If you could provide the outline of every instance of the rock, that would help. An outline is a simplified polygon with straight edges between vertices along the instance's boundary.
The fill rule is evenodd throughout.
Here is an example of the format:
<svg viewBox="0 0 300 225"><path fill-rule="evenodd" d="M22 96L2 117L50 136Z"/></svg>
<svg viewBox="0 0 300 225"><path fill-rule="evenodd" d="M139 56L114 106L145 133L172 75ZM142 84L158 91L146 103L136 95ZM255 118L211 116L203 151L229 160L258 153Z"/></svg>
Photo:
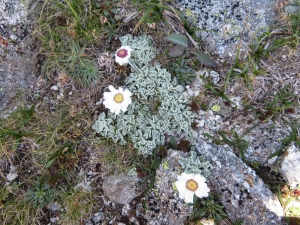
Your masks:
<svg viewBox="0 0 300 225"><path fill-rule="evenodd" d="M212 164L213 170L211 171L210 180L213 185L220 194L222 203L225 207L226 212L231 220L235 221L240 218L244 220L244 225L262 224L267 225L281 225L286 224L283 218L283 210L277 197L265 186L263 181L258 177L252 169L242 162L240 158L236 157L230 148L225 149L225 147L215 146L199 140L196 146L199 153L205 156L208 161ZM216 160L220 163L221 167L217 165Z"/></svg>
<svg viewBox="0 0 300 225"><path fill-rule="evenodd" d="M17 168L17 167L12 165L10 167L10 171L8 175L7 174L6 179L10 182L17 178L18 177Z"/></svg>
<svg viewBox="0 0 300 225"><path fill-rule="evenodd" d="M213 82L215 84L217 84L220 80L220 75L215 71L211 70L210 72L209 70L209 74L208 72L206 76L205 74L205 77L209 77Z"/></svg>
<svg viewBox="0 0 300 225"><path fill-rule="evenodd" d="M275 123L272 121L264 123L260 123L257 127L250 131L251 132L245 136L250 140L250 145L247 151L246 157L248 161L254 161L258 162L262 165L269 166L273 166L276 161L275 159L271 160L268 159L269 155L270 155L280 148L282 144L282 139L290 135L291 130L290 127L285 126L281 123ZM245 131L241 131L239 133L241 134ZM274 127L270 129L273 125Z"/></svg>
<svg viewBox="0 0 300 225"><path fill-rule="evenodd" d="M10 172L6 177L6 178L9 182L12 181L18 177L18 175L19 174L15 173Z"/></svg>
<svg viewBox="0 0 300 225"><path fill-rule="evenodd" d="M84 223L86 225L93 225L104 224L100 222L103 222L105 220L105 216L103 212L99 211L101 212L96 213L90 218L85 220Z"/></svg>
<svg viewBox="0 0 300 225"><path fill-rule="evenodd" d="M93 221L95 222L99 222L104 220L104 213L103 212L99 212L99 213L94 214Z"/></svg>
<svg viewBox="0 0 300 225"><path fill-rule="evenodd" d="M141 194L136 191L136 186L137 178L135 177L129 176L126 174L122 174L118 175L115 175L111 176L104 180L102 187L105 196L106 196L113 202L121 204L128 204L132 201L131 200L138 196L139 194Z"/></svg>
<svg viewBox="0 0 300 225"><path fill-rule="evenodd" d="M296 0L290 0L289 3L285 8L285 12L290 14L294 14L297 15L299 11L299 2Z"/></svg>
<svg viewBox="0 0 300 225"><path fill-rule="evenodd" d="M51 210L53 212L57 211L61 209L61 205L59 203L55 202L48 204L47 209Z"/></svg>
<svg viewBox="0 0 300 225"><path fill-rule="evenodd" d="M27 11L24 5L21 1L15 0L0 0L0 34L1 36L6 38L7 39L11 39L15 41L20 41L18 40L22 39L28 35L28 29L29 25L27 19Z"/></svg>
<svg viewBox="0 0 300 225"><path fill-rule="evenodd" d="M1 111L9 107L9 103L20 90L28 90L35 77L39 74L38 61L39 61L37 57L35 57L36 51L35 53L36 42L33 41L31 36L28 36L32 29L27 17L27 11L28 11L21 1L17 0L0 0L0 38L4 40L6 44L0 44L0 110L0 114L4 115Z"/></svg>
<svg viewBox="0 0 300 225"><path fill-rule="evenodd" d="M187 9L193 13L191 20L195 21L197 27L204 30L199 32L199 34L205 47L209 53L218 54L222 58L231 58L233 61L239 47L241 56L243 59L248 52L248 43L250 42L254 35L258 35L267 29L267 27L274 24L276 18L275 15L275 6L276 0L264 0L260 1L240 0L222 0L224 1L216 0L196 1L184 0L174 0L178 5Z"/></svg>
<svg viewBox="0 0 300 225"><path fill-rule="evenodd" d="M199 223L202 225L216 225L216 224L213 219L208 219L204 218L200 220L199 219Z"/></svg>
<svg viewBox="0 0 300 225"><path fill-rule="evenodd" d="M58 221L58 217L51 217L50 219L51 223L56 223L54 222Z"/></svg>
<svg viewBox="0 0 300 225"><path fill-rule="evenodd" d="M58 85L53 85L50 89L53 91L58 91L59 90Z"/></svg>
<svg viewBox="0 0 300 225"><path fill-rule="evenodd" d="M173 186L174 182L177 180L177 176L181 174L180 168L180 164L178 163L178 159L187 155L180 151L168 150L167 157L163 159L163 160L156 172L154 191L150 192L148 198L150 209L146 211L144 217L149 222L146 224L153 224L157 225L159 224L180 225L184 224L190 214L192 210L192 207L185 204L185 202L178 197L178 193L175 193Z"/></svg>
<svg viewBox="0 0 300 225"><path fill-rule="evenodd" d="M300 153L299 149L296 148L295 145L291 145L287 150L287 154L288 155L284 154L285 156L282 161L281 166L281 168L279 170L281 174L286 181L290 188L293 189L299 185L300 185L300 172L299 174L300 168Z"/></svg>
<svg viewBox="0 0 300 225"><path fill-rule="evenodd" d="M188 88L187 91L189 95L190 96L194 96L194 93L192 89Z"/></svg>

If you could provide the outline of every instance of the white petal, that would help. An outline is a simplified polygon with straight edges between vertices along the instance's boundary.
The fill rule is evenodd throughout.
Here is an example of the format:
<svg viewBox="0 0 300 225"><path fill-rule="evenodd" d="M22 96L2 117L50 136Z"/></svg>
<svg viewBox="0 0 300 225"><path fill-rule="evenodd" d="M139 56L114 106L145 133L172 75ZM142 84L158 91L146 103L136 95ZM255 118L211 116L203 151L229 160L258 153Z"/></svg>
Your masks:
<svg viewBox="0 0 300 225"><path fill-rule="evenodd" d="M194 177L194 180L198 183L205 183L206 181L206 180L202 175L198 174L197 173Z"/></svg>
<svg viewBox="0 0 300 225"><path fill-rule="evenodd" d="M103 101L103 103L105 106L109 104L111 101L112 100L107 100L107 99Z"/></svg>
<svg viewBox="0 0 300 225"><path fill-rule="evenodd" d="M186 183L187 179L186 178L180 175L178 177L177 175L177 180L180 181L185 181Z"/></svg>
<svg viewBox="0 0 300 225"><path fill-rule="evenodd" d="M127 55L126 57L122 59L122 61L123 65L128 64L129 60L129 57Z"/></svg>
<svg viewBox="0 0 300 225"><path fill-rule="evenodd" d="M123 94L123 88L121 87L119 87L119 93Z"/></svg>
<svg viewBox="0 0 300 225"><path fill-rule="evenodd" d="M114 98L113 98L110 96L108 96L108 97L104 99L103 103L107 103L112 102L110 103L115 103Z"/></svg>
<svg viewBox="0 0 300 225"><path fill-rule="evenodd" d="M123 58L119 58L118 62L119 61L118 63L122 66L126 63L124 62Z"/></svg>
<svg viewBox="0 0 300 225"><path fill-rule="evenodd" d="M115 103L112 101L104 101L103 104L104 104L106 108L110 109L114 107L116 103Z"/></svg>
<svg viewBox="0 0 300 225"><path fill-rule="evenodd" d="M117 91L116 90L112 85L108 85L110 86L108 87L111 92Z"/></svg>
<svg viewBox="0 0 300 225"><path fill-rule="evenodd" d="M201 188L197 187L199 188L195 191L195 195L200 198L205 197L209 196L208 195L208 192L211 190L207 187L199 187Z"/></svg>
<svg viewBox="0 0 300 225"><path fill-rule="evenodd" d="M128 111L127 110L128 104L121 104L121 105L120 109L124 112Z"/></svg>
<svg viewBox="0 0 300 225"><path fill-rule="evenodd" d="M179 198L184 199L185 199L185 194L186 196L187 189L181 189L181 191L179 191Z"/></svg>
<svg viewBox="0 0 300 225"><path fill-rule="evenodd" d="M113 96L111 92L104 92L103 96L104 100L110 99L108 100L113 100L114 96L114 94Z"/></svg>
<svg viewBox="0 0 300 225"><path fill-rule="evenodd" d="M116 56L115 60L118 64L122 66L128 63L129 61L129 57L121 58L117 56Z"/></svg>
<svg viewBox="0 0 300 225"><path fill-rule="evenodd" d="M124 91L124 96L129 97L133 94L127 89L125 90Z"/></svg>
<svg viewBox="0 0 300 225"><path fill-rule="evenodd" d="M175 184L179 193L180 192L183 190L186 190L186 182L182 181L176 181Z"/></svg>
<svg viewBox="0 0 300 225"><path fill-rule="evenodd" d="M123 99L125 100L121 103L123 107L124 104L126 107L133 102L131 102L131 99L130 99Z"/></svg>
<svg viewBox="0 0 300 225"><path fill-rule="evenodd" d="M118 104L114 104L110 109L110 110L112 113L116 113L117 105Z"/></svg>
<svg viewBox="0 0 300 225"><path fill-rule="evenodd" d="M201 188L206 188L204 189L208 188L207 183L198 183L198 187Z"/></svg>
<svg viewBox="0 0 300 225"><path fill-rule="evenodd" d="M121 58L116 55L115 58L116 63L117 63L121 65L122 65Z"/></svg>
<svg viewBox="0 0 300 225"><path fill-rule="evenodd" d="M185 198L184 198L186 203L193 203L194 192L188 191L185 193Z"/></svg>
<svg viewBox="0 0 300 225"><path fill-rule="evenodd" d="M117 114L119 114L121 109L119 105L118 104L115 111L115 114L119 115Z"/></svg>
<svg viewBox="0 0 300 225"><path fill-rule="evenodd" d="M130 53L132 50L130 46L123 46L119 49L123 49L128 50L126 51Z"/></svg>
<svg viewBox="0 0 300 225"><path fill-rule="evenodd" d="M178 177L178 180L186 180L193 179L193 174L182 173L181 176Z"/></svg>

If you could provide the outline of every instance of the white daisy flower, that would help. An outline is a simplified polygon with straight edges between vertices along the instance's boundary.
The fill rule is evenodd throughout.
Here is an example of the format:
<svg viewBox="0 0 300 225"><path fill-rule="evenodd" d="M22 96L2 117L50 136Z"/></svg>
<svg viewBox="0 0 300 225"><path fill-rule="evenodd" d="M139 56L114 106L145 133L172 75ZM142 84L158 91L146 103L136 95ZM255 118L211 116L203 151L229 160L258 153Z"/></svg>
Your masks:
<svg viewBox="0 0 300 225"><path fill-rule="evenodd" d="M128 105L132 103L130 96L133 94L128 90L122 90L124 89L120 87L119 90L117 90L111 85L109 85L108 89L109 87L110 92L104 92L103 97L104 95L104 100L103 104L104 104L106 108L110 109L111 112L117 114L119 114L121 109L124 113L127 109Z"/></svg>
<svg viewBox="0 0 300 225"><path fill-rule="evenodd" d="M194 193L198 198L207 197L210 190L205 182L206 182L206 180L202 175L196 174L190 174L182 173L181 175L177 177L178 182L176 180L175 184L179 193L179 198L184 199L186 203L193 203L193 201Z"/></svg>
<svg viewBox="0 0 300 225"><path fill-rule="evenodd" d="M128 46L123 46L117 50L115 54L115 61L122 66L126 64L128 64L132 49Z"/></svg>

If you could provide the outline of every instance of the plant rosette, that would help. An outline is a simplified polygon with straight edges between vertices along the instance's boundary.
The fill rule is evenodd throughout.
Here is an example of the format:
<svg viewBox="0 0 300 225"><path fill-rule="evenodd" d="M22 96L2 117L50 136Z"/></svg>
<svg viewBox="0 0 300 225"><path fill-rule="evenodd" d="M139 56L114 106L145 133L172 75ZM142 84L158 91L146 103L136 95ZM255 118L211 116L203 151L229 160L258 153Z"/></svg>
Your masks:
<svg viewBox="0 0 300 225"><path fill-rule="evenodd" d="M111 85L109 85L108 89L109 87L110 92L104 92L103 97L104 95L104 100L103 105L104 103L105 107L109 109L112 113L119 114L121 110L124 112L128 111L127 110L128 105L132 103L130 96L133 94L128 90L122 90L124 89L120 87L118 90L116 89Z"/></svg>
<svg viewBox="0 0 300 225"><path fill-rule="evenodd" d="M129 62L129 58L131 57L131 53L132 49L128 46L123 46L117 50L115 54L115 60L118 64L122 66L128 64Z"/></svg>
<svg viewBox="0 0 300 225"><path fill-rule="evenodd" d="M177 177L177 182L176 180L175 184L179 193L179 198L184 199L186 203L193 203L193 201L194 193L198 198L207 197L210 190L207 185L206 183L206 179L202 176L198 174L191 174L183 173Z"/></svg>

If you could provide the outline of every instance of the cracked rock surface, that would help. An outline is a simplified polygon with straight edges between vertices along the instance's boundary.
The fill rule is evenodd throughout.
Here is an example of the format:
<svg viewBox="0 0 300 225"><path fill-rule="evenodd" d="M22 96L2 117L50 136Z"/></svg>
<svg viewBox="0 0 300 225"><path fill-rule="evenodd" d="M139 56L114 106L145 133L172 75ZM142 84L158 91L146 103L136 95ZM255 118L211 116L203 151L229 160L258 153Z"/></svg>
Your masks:
<svg viewBox="0 0 300 225"><path fill-rule="evenodd" d="M295 188L299 185L300 181L299 173L300 169L300 154L299 149L296 148L294 144L287 149L285 157L281 157L282 159L281 165L280 172L283 176L291 188Z"/></svg>
<svg viewBox="0 0 300 225"><path fill-rule="evenodd" d="M266 187L264 183L256 174L252 169L242 162L240 158L236 157L230 148L215 146L199 140L197 145L197 149L200 154L205 156L207 160L211 163L214 169L211 171L210 180L212 184L221 193L221 202L225 207L227 213L232 221L236 221L237 219L242 218L245 225L261 224L268 225L284 225L283 210L277 197Z"/></svg>
<svg viewBox="0 0 300 225"><path fill-rule="evenodd" d="M205 45L208 52L218 54L221 58L225 58L234 56L238 47L242 48L240 52L243 57L246 54L248 46L246 44L250 42L254 35L257 35L275 22L276 17L275 12L275 7L276 0L264 0L260 1L244 0L204 0L200 1L190 0L175 0L176 3L183 8L193 13L192 19L198 28L203 29L199 34L201 37Z"/></svg>
<svg viewBox="0 0 300 225"><path fill-rule="evenodd" d="M180 166L178 160L186 154L180 151L168 150L168 154L163 160L156 173L155 183L154 190L157 190L156 194L153 190L150 194L151 202L153 202L152 210L146 211L145 216L149 224L181 225L186 221L192 210L192 207L185 204L183 200L179 199L178 194L174 190L173 185L176 180L178 175L180 174L179 170ZM156 202L156 204L153 203Z"/></svg>
<svg viewBox="0 0 300 225"><path fill-rule="evenodd" d="M114 175L109 177L104 181L102 186L105 196L106 196L112 201L116 203L123 204L128 204L132 201L131 200L138 196L140 194L135 190L137 179L137 178L124 174L120 174L118 175Z"/></svg>
<svg viewBox="0 0 300 225"><path fill-rule="evenodd" d="M37 47L36 44L32 38L28 36L32 30L31 23L28 19L28 13L26 7L18 0L0 0L0 37L2 41L0 44L0 112L10 108L10 104L11 102L18 92L22 92L29 88L31 84L39 73L39 61L34 52L35 52ZM3 111L0 116L6 116Z"/></svg>

